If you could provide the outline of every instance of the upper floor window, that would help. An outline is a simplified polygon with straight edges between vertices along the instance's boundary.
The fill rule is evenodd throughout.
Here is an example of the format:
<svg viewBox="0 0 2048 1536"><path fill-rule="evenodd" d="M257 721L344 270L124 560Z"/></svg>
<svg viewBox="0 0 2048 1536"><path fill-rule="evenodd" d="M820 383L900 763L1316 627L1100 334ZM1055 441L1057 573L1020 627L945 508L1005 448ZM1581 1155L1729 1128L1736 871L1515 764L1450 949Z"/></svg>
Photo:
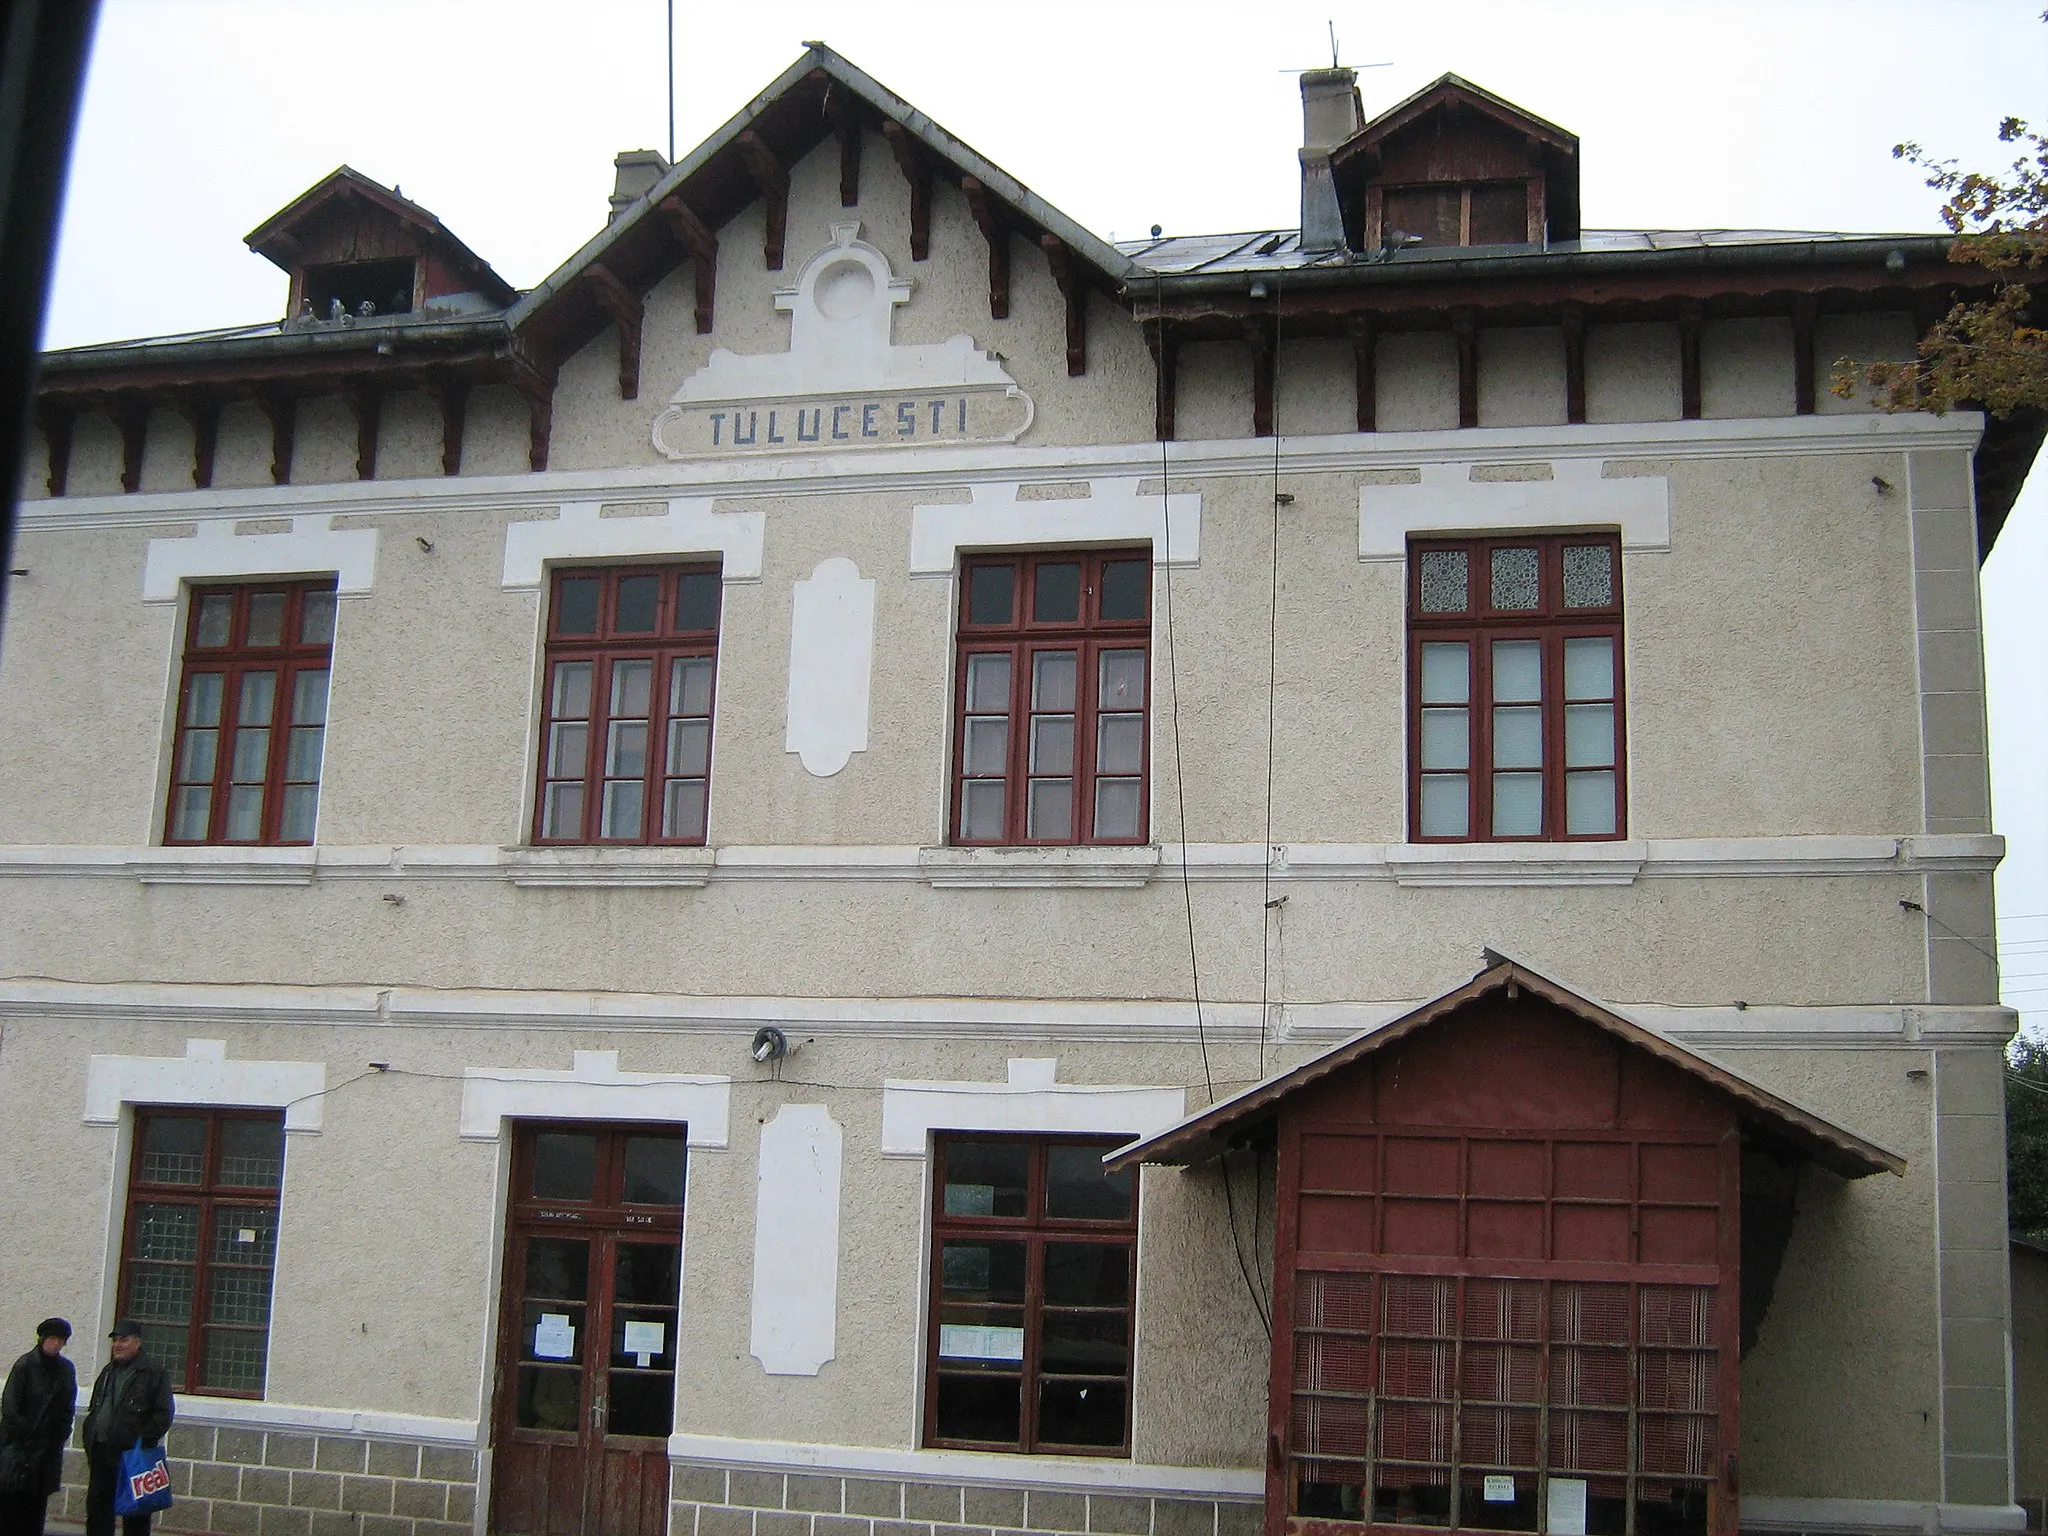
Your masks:
<svg viewBox="0 0 2048 1536"><path fill-rule="evenodd" d="M1408 574L1410 825L1417 840L1550 840L1620 837L1624 831L1620 548L1615 534L1586 533L1411 542Z"/></svg>
<svg viewBox="0 0 2048 1536"><path fill-rule="evenodd" d="M331 580L194 589L188 610L165 841L172 844L308 844L314 836L337 596Z"/></svg>
<svg viewBox="0 0 2048 1536"><path fill-rule="evenodd" d="M1101 1157L1124 1139L949 1134L936 1137L930 1323L927 1351L926 1444L979 1449L1117 1455L1129 1445L1129 1396L1137 1214L1133 1174L1105 1174Z"/></svg>
<svg viewBox="0 0 2048 1536"><path fill-rule="evenodd" d="M282 1112L141 1107L137 1110L117 1313L145 1322L150 1352L167 1371L174 1391L259 1397L264 1389L285 1138Z"/></svg>
<svg viewBox="0 0 2048 1536"><path fill-rule="evenodd" d="M1110 844L1143 842L1148 830L1148 797L1151 557L1144 549L970 558L964 562L957 643L952 840L960 844Z"/></svg>
<svg viewBox="0 0 2048 1536"><path fill-rule="evenodd" d="M534 838L538 843L702 844L705 840L721 581L716 565L557 570L551 583Z"/></svg>
<svg viewBox="0 0 2048 1536"><path fill-rule="evenodd" d="M1523 181L1459 185L1445 184L1390 188L1385 191L1383 222L1389 235L1404 235L1425 246L1468 246L1530 242L1527 184Z"/></svg>

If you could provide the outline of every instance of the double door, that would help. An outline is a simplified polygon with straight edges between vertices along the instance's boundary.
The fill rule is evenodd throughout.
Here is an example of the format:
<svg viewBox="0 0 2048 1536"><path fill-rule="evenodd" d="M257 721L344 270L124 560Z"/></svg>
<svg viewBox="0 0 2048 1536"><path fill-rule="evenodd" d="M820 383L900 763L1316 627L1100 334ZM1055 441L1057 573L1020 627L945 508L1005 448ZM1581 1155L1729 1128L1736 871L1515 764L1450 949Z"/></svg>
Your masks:
<svg viewBox="0 0 2048 1536"><path fill-rule="evenodd" d="M490 1529L500 1536L666 1536L669 1480L666 1442L673 1425L685 1151L683 1127L530 1123L516 1129L497 1359Z"/></svg>

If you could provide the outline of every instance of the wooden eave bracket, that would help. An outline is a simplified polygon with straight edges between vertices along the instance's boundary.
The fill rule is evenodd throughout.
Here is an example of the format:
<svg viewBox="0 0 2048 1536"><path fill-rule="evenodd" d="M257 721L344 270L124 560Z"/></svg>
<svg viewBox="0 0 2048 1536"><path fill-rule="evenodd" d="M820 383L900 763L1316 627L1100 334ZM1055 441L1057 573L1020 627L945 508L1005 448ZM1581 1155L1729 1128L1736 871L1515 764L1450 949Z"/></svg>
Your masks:
<svg viewBox="0 0 2048 1536"><path fill-rule="evenodd" d="M991 319L1007 319L1009 312L1010 290L1009 230L1001 209L982 182L972 176L962 176L960 186L974 219L988 246L989 300Z"/></svg>
<svg viewBox="0 0 2048 1536"><path fill-rule="evenodd" d="M36 412L36 419L44 437L47 451L46 491L50 497L61 497L66 493L76 412L71 406L39 401Z"/></svg>
<svg viewBox="0 0 2048 1536"><path fill-rule="evenodd" d="M433 382L428 391L439 411L442 435L442 469L445 476L458 476L460 472L466 422L466 404L470 386L467 380L452 378Z"/></svg>
<svg viewBox="0 0 2048 1536"><path fill-rule="evenodd" d="M1256 437L1274 436L1275 427L1275 363L1277 348L1276 326L1277 316L1270 318L1260 314L1247 314L1242 319L1243 336L1251 353L1253 410L1253 432Z"/></svg>
<svg viewBox="0 0 2048 1536"><path fill-rule="evenodd" d="M1680 368L1681 420L1699 420L1702 415L1701 337L1703 324L1703 305L1695 299L1681 303L1678 312Z"/></svg>
<svg viewBox="0 0 2048 1536"><path fill-rule="evenodd" d="M903 125L892 118L885 118L882 124L884 136L908 184L911 256L914 262L928 259L930 246L930 215L933 175L931 167L919 144Z"/></svg>
<svg viewBox="0 0 2048 1536"><path fill-rule="evenodd" d="M780 270L783 265L788 206L789 180L788 169L765 141L751 128L738 134L736 141L743 164L756 184L764 203L764 259L768 270Z"/></svg>
<svg viewBox="0 0 2048 1536"><path fill-rule="evenodd" d="M552 423L552 405L556 382L556 370L541 365L537 359L516 350L511 358L509 382L527 399L529 420L529 468L536 473L548 468Z"/></svg>
<svg viewBox="0 0 2048 1536"><path fill-rule="evenodd" d="M862 130L859 116L848 94L827 83L824 108L838 143L840 164L839 187L841 206L846 209L858 206L862 143Z"/></svg>
<svg viewBox="0 0 2048 1536"><path fill-rule="evenodd" d="M356 477L360 480L376 479L376 467L383 403L383 387L378 383L367 379L355 382L345 395L356 424L357 434Z"/></svg>
<svg viewBox="0 0 2048 1536"><path fill-rule="evenodd" d="M1357 430L1362 433L1376 432L1376 350L1377 342L1376 319L1371 313L1358 313L1348 318L1345 329L1351 343L1354 362Z"/></svg>
<svg viewBox="0 0 2048 1536"><path fill-rule="evenodd" d="M282 485L290 483L295 444L296 420L298 402L296 396L279 391L261 393L257 398L258 405L270 425L272 441L271 479L274 484Z"/></svg>
<svg viewBox="0 0 2048 1536"><path fill-rule="evenodd" d="M1815 414L1816 408L1815 330L1816 300L1812 294L1794 295L1791 308L1794 356L1795 413L1802 416Z"/></svg>
<svg viewBox="0 0 2048 1536"><path fill-rule="evenodd" d="M1472 308L1460 308L1453 311L1452 324L1457 357L1459 426L1463 428L1476 428L1479 423L1477 316Z"/></svg>
<svg viewBox="0 0 2048 1536"><path fill-rule="evenodd" d="M174 397L174 406L191 427L194 442L192 480L194 489L211 488L214 472L221 405L218 398L205 393L191 393Z"/></svg>
<svg viewBox="0 0 2048 1536"><path fill-rule="evenodd" d="M697 334L710 334L714 326L718 242L716 234L689 206L680 194L672 194L658 205L672 238L686 251L692 263L695 291L695 323Z"/></svg>
<svg viewBox="0 0 2048 1536"><path fill-rule="evenodd" d="M635 400L638 394L644 318L644 306L640 297L602 262L593 262L584 269L583 278L590 286L599 305L615 322L619 338L618 387L621 400Z"/></svg>
<svg viewBox="0 0 2048 1536"><path fill-rule="evenodd" d="M149 417L152 409L149 400L130 398L114 401L108 409L120 435L122 444L122 466L120 483L124 493L134 493L140 488Z"/></svg>
<svg viewBox="0 0 2048 1536"><path fill-rule="evenodd" d="M1174 438L1178 339L1171 330L1171 323L1163 317L1144 322L1143 331L1147 345L1154 359L1156 377L1155 430L1158 441L1170 441Z"/></svg>
<svg viewBox="0 0 2048 1536"><path fill-rule="evenodd" d="M1066 242L1056 235L1044 232L1040 237L1039 243L1046 256L1050 270L1064 302L1066 326L1066 355L1069 376L1077 377L1086 373L1087 313L1088 287L1085 277Z"/></svg>
<svg viewBox="0 0 2048 1536"><path fill-rule="evenodd" d="M1561 317L1565 358L1566 414L1568 424L1583 424L1586 420L1585 305L1572 302L1564 305Z"/></svg>

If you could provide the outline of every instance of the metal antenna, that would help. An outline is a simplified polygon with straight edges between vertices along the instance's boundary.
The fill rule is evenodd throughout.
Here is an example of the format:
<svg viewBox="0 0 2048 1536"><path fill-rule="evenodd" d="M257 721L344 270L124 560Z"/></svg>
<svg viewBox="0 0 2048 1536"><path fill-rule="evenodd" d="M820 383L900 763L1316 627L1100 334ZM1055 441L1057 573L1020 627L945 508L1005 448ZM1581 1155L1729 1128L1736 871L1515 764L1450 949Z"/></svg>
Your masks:
<svg viewBox="0 0 2048 1536"><path fill-rule="evenodd" d="M1331 48L1331 69L1339 68L1339 54L1338 43L1334 29L1334 20L1326 20L1326 27L1328 28Z"/></svg>
<svg viewBox="0 0 2048 1536"><path fill-rule="evenodd" d="M667 42L668 160L673 165L675 158L675 0L667 0Z"/></svg>

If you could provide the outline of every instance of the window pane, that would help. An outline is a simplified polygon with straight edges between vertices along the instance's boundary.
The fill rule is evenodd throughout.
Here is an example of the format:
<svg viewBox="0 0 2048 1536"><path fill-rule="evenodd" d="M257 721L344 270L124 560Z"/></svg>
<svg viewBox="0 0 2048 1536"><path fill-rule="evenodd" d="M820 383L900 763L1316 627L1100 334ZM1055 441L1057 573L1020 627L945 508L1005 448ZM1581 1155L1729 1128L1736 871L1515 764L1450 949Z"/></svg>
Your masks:
<svg viewBox="0 0 2048 1536"><path fill-rule="evenodd" d="M606 762L606 774L613 777L629 776L638 777L646 773L648 724L645 720L624 720L615 722L609 727Z"/></svg>
<svg viewBox="0 0 2048 1536"><path fill-rule="evenodd" d="M1127 1304L1129 1297L1129 1245L1122 1243L1078 1243L1048 1242L1044 1248L1044 1298L1047 1306L1120 1307Z"/></svg>
<svg viewBox="0 0 2048 1536"><path fill-rule="evenodd" d="M626 1142L623 1197L626 1203L677 1206L682 1204L685 1173L685 1144L681 1138L629 1136ZM673 1303L676 1294L671 1286L666 1298Z"/></svg>
<svg viewBox="0 0 2048 1536"><path fill-rule="evenodd" d="M1006 786L1003 780L978 780L965 783L962 788L960 837L968 841L991 842L1000 840L1004 833Z"/></svg>
<svg viewBox="0 0 2048 1536"><path fill-rule="evenodd" d="M582 1302L588 1298L589 1241L585 1239L550 1238L528 1238L524 1293L527 1298L564 1302ZM539 1154L536 1160L535 1195L544 1198L586 1199L591 1186L587 1175L577 1187L585 1192L565 1194L542 1187L538 1172L546 1154ZM589 1167L594 1168L594 1141L587 1136L549 1134L538 1137L536 1141L581 1142L591 1147Z"/></svg>
<svg viewBox="0 0 2048 1536"><path fill-rule="evenodd" d="M1072 781L1068 779L1030 780L1027 805L1027 837L1035 840L1064 839L1072 836Z"/></svg>
<svg viewBox="0 0 2048 1536"><path fill-rule="evenodd" d="M940 1372L935 1397L934 1424L937 1437L943 1439L1014 1445L1019 1441L1021 1421L1021 1377L986 1375L964 1376Z"/></svg>
<svg viewBox="0 0 2048 1536"><path fill-rule="evenodd" d="M1526 611L1540 607L1539 552L1536 548L1495 548L1491 553L1491 608L1502 611Z"/></svg>
<svg viewBox="0 0 2048 1536"><path fill-rule="evenodd" d="M1141 650L1102 651L1099 658L1099 697L1096 706L1103 710L1134 710L1144 707L1146 687L1146 653Z"/></svg>
<svg viewBox="0 0 2048 1536"><path fill-rule="evenodd" d="M1469 789L1466 775L1426 775L1421 782L1421 835L1427 837L1464 837L1469 835Z"/></svg>
<svg viewBox="0 0 2048 1536"><path fill-rule="evenodd" d="M1102 566L1100 616L1104 621L1140 620L1145 617L1149 591L1150 563L1143 560L1112 560Z"/></svg>
<svg viewBox="0 0 2048 1536"><path fill-rule="evenodd" d="M705 836L707 816L708 786L703 779L680 779L671 781L665 786L663 836L671 838L701 839Z"/></svg>
<svg viewBox="0 0 2048 1536"><path fill-rule="evenodd" d="M228 645L232 637L233 596L226 593L211 593L200 598L195 641L196 647L215 648Z"/></svg>
<svg viewBox="0 0 2048 1536"><path fill-rule="evenodd" d="M594 635L597 631L601 579L593 576L560 578L556 588L555 629L559 635Z"/></svg>
<svg viewBox="0 0 2048 1536"><path fill-rule="evenodd" d="M627 660L614 663L611 676L610 712L615 716L644 717L649 713L651 697L652 662L644 660Z"/></svg>
<svg viewBox="0 0 2048 1536"><path fill-rule="evenodd" d="M1123 1444L1126 1386L1122 1381L1046 1381L1040 1385L1039 1439L1044 1442L1063 1445L1116 1446Z"/></svg>
<svg viewBox="0 0 2048 1536"><path fill-rule="evenodd" d="M1010 657L1004 654L979 654L968 658L967 709L972 713L1006 713L1010 706Z"/></svg>
<svg viewBox="0 0 2048 1536"><path fill-rule="evenodd" d="M141 1120L142 1153L137 1176L145 1182L181 1185L197 1185L202 1182L206 1124L202 1117L152 1115Z"/></svg>
<svg viewBox="0 0 2048 1536"><path fill-rule="evenodd" d="M206 1351L201 1374L202 1386L218 1391L241 1393L261 1392L264 1380L267 1335L260 1331L239 1329L223 1330L209 1328L206 1332Z"/></svg>
<svg viewBox="0 0 2048 1536"><path fill-rule="evenodd" d="M614 630L626 634L644 634L653 632L657 627L661 579L658 575L648 574L625 577L618 581Z"/></svg>
<svg viewBox="0 0 2048 1536"><path fill-rule="evenodd" d="M250 647L275 647L282 642L286 595L282 592L257 592L250 595L246 644Z"/></svg>
<svg viewBox="0 0 2048 1536"><path fill-rule="evenodd" d="M238 729L234 734L231 778L239 784L260 783L265 777L267 772L270 732L266 729Z"/></svg>
<svg viewBox="0 0 2048 1536"><path fill-rule="evenodd" d="M532 1192L536 1198L587 1202L593 1198L596 1160L596 1137L588 1133L545 1132L535 1135ZM529 1288L529 1294L564 1294L560 1293L536 1293Z"/></svg>
<svg viewBox="0 0 2048 1536"><path fill-rule="evenodd" d="M548 838L572 838L582 835L584 788L580 782L549 784L545 793L542 835Z"/></svg>
<svg viewBox="0 0 2048 1536"><path fill-rule="evenodd" d="M1051 1313L1043 1319L1040 1365L1047 1372L1121 1375L1128 1361L1128 1324L1125 1316L1114 1313Z"/></svg>
<svg viewBox="0 0 2048 1536"><path fill-rule="evenodd" d="M1617 829L1616 777L1612 770L1568 774L1566 784L1566 832L1576 835L1612 835Z"/></svg>
<svg viewBox="0 0 2048 1536"><path fill-rule="evenodd" d="M1075 705L1076 657L1074 652L1039 652L1033 657L1032 709L1039 711L1072 711Z"/></svg>
<svg viewBox="0 0 2048 1536"><path fill-rule="evenodd" d="M1543 832L1541 811L1542 791L1542 776L1534 773L1498 774L1493 775L1493 832L1496 837L1539 836Z"/></svg>
<svg viewBox="0 0 2048 1536"><path fill-rule="evenodd" d="M280 1187L284 1152L284 1132L281 1119L233 1118L221 1121L219 1183L239 1188L274 1189Z"/></svg>
<svg viewBox="0 0 2048 1536"><path fill-rule="evenodd" d="M672 1242L655 1243L620 1243L615 1250L615 1301L630 1306L656 1308L674 1307L678 1302L680 1247ZM680 1139L651 1144L635 1137L628 1150L635 1144L653 1147L665 1147L664 1160L674 1162L678 1177L672 1184L664 1180L663 1187L672 1197L638 1203L680 1204L680 1176L682 1145Z"/></svg>
<svg viewBox="0 0 2048 1536"><path fill-rule="evenodd" d="M1604 700L1614 697L1613 639L1602 636L1567 638L1564 645L1565 698L1570 699Z"/></svg>
<svg viewBox="0 0 2048 1536"><path fill-rule="evenodd" d="M1030 773L1062 775L1071 773L1073 766L1074 722L1071 716L1034 717L1030 725Z"/></svg>
<svg viewBox="0 0 2048 1536"><path fill-rule="evenodd" d="M1463 708L1426 708L1422 711L1421 766L1426 769L1446 769L1461 770L1469 767L1469 711Z"/></svg>
<svg viewBox="0 0 2048 1536"><path fill-rule="evenodd" d="M199 673L191 676L188 681L185 722L190 725L213 726L220 724L224 676L218 673Z"/></svg>
<svg viewBox="0 0 2048 1536"><path fill-rule="evenodd" d="M325 669L308 669L296 674L293 685L292 721L299 725L324 725L327 710L329 674Z"/></svg>
<svg viewBox="0 0 2048 1536"><path fill-rule="evenodd" d="M1590 546L1566 546L1562 552L1563 600L1566 608L1609 607L1614 603L1613 552L1611 545L1602 544Z"/></svg>
<svg viewBox="0 0 2048 1536"><path fill-rule="evenodd" d="M710 657L680 659L674 663L671 676L670 709L673 714L708 716L710 712L715 664Z"/></svg>
<svg viewBox="0 0 2048 1536"><path fill-rule="evenodd" d="M218 732L210 729L189 729L184 736L178 779L185 783L209 783L216 772L217 760Z"/></svg>
<svg viewBox="0 0 2048 1536"><path fill-rule="evenodd" d="M1493 680L1493 699L1500 703L1538 702L1541 698L1541 642L1532 640L1522 641L1496 641L1492 648Z"/></svg>
<svg viewBox="0 0 2048 1536"><path fill-rule="evenodd" d="M1061 562L1039 564L1035 570L1033 616L1036 622L1076 622L1080 616L1080 564Z"/></svg>
<svg viewBox="0 0 2048 1536"><path fill-rule="evenodd" d="M547 774L551 778L581 777L586 771L589 727L579 721L554 726L550 729Z"/></svg>
<svg viewBox="0 0 2048 1536"><path fill-rule="evenodd" d="M1429 642L1422 645L1421 685L1422 701L1429 703L1463 704L1470 697L1469 648L1466 642Z"/></svg>
<svg viewBox="0 0 2048 1536"><path fill-rule="evenodd" d="M1053 1145L1047 1149L1046 1217L1054 1219L1126 1220L1130 1218L1134 1188L1133 1178L1129 1170L1112 1175L1103 1171L1102 1158L1111 1149L1100 1146Z"/></svg>
<svg viewBox="0 0 2048 1536"><path fill-rule="evenodd" d="M300 784L310 783L318 780L324 729L318 725L309 727L295 727L288 732L285 776L287 780Z"/></svg>
<svg viewBox="0 0 2048 1536"><path fill-rule="evenodd" d="M238 709L238 724L245 726L268 725L272 719L276 693L277 677L273 671L246 672L242 677Z"/></svg>
<svg viewBox="0 0 2048 1536"><path fill-rule="evenodd" d="M283 792L278 840L284 843L311 843L314 838L317 802L317 786L309 783L287 785Z"/></svg>
<svg viewBox="0 0 2048 1536"><path fill-rule="evenodd" d="M300 631L300 643L308 645L331 645L334 633L336 612L336 593L330 590L306 592L302 599Z"/></svg>
<svg viewBox="0 0 2048 1536"><path fill-rule="evenodd" d="M215 1208L210 1259L211 1263L261 1267L267 1270L275 1261L277 1218L277 1207L230 1206L218 1204ZM237 1321L231 1318L220 1318L208 1313L213 1321Z"/></svg>
<svg viewBox="0 0 2048 1536"><path fill-rule="evenodd" d="M969 567L968 580L969 592L968 623L976 625L1006 625L1012 622L1014 610L1015 567L1006 564Z"/></svg>
<svg viewBox="0 0 2048 1536"><path fill-rule="evenodd" d="M134 1207L129 1253L134 1260L184 1265L195 1263L199 1256L200 1209L197 1205L150 1203Z"/></svg>
<svg viewBox="0 0 2048 1536"><path fill-rule="evenodd" d="M683 632L715 630L718 623L722 591L722 576L716 572L683 572L678 579L675 630Z"/></svg>
<svg viewBox="0 0 2048 1536"><path fill-rule="evenodd" d="M154 1323L183 1323L190 1322L196 1271L189 1265L134 1262L129 1266L126 1311L137 1318ZM155 1331L151 1330L151 1348L155 1352Z"/></svg>
<svg viewBox="0 0 2048 1536"><path fill-rule="evenodd" d="M1606 704L1579 704L1566 707L1566 765L1573 768L1610 766L1614 761L1614 733L1613 706Z"/></svg>
<svg viewBox="0 0 2048 1536"><path fill-rule="evenodd" d="M226 840L236 842L253 842L260 836L263 789L259 786L232 786L228 796Z"/></svg>
<svg viewBox="0 0 2048 1536"><path fill-rule="evenodd" d="M1135 840L1141 836L1140 819L1140 782L1135 779L1120 779L1101 778L1096 781L1093 836L1103 839Z"/></svg>
<svg viewBox="0 0 2048 1536"><path fill-rule="evenodd" d="M181 841L196 841L206 837L211 811L212 797L210 788L201 786L180 789L177 793L172 836Z"/></svg>
<svg viewBox="0 0 2048 1536"><path fill-rule="evenodd" d="M569 718L584 719L590 714L592 664L588 662L559 663L555 669L553 700L550 714L557 719Z"/></svg>
<svg viewBox="0 0 2048 1536"><path fill-rule="evenodd" d="M1469 578L1469 558L1466 550L1425 550L1420 557L1419 608L1424 613L1463 612L1468 606Z"/></svg>
<svg viewBox="0 0 2048 1536"><path fill-rule="evenodd" d="M1101 774L1134 775L1142 771L1144 744L1144 716L1139 714L1103 714L1098 717L1098 734L1096 771Z"/></svg>
<svg viewBox="0 0 2048 1536"><path fill-rule="evenodd" d="M666 771L669 775L703 777L708 774L710 733L710 721L702 719L671 720L669 727L669 746Z"/></svg>
<svg viewBox="0 0 2048 1536"><path fill-rule="evenodd" d="M1006 770L1008 739L1008 718L999 716L989 717L969 717L965 724L964 773L975 776L1001 775Z"/></svg>
<svg viewBox="0 0 2048 1536"><path fill-rule="evenodd" d="M639 838L643 833L645 785L639 780L609 782L604 786L601 836L608 838Z"/></svg>
<svg viewBox="0 0 2048 1536"><path fill-rule="evenodd" d="M1538 707L1496 708L1493 712L1493 765L1496 769L1511 768L1541 769L1543 761L1542 714Z"/></svg>
<svg viewBox="0 0 2048 1536"><path fill-rule="evenodd" d="M944 1147L945 1186L941 1203L945 1215L1022 1217L1026 1212L1030 1148L1025 1143L964 1141L948 1138Z"/></svg>

